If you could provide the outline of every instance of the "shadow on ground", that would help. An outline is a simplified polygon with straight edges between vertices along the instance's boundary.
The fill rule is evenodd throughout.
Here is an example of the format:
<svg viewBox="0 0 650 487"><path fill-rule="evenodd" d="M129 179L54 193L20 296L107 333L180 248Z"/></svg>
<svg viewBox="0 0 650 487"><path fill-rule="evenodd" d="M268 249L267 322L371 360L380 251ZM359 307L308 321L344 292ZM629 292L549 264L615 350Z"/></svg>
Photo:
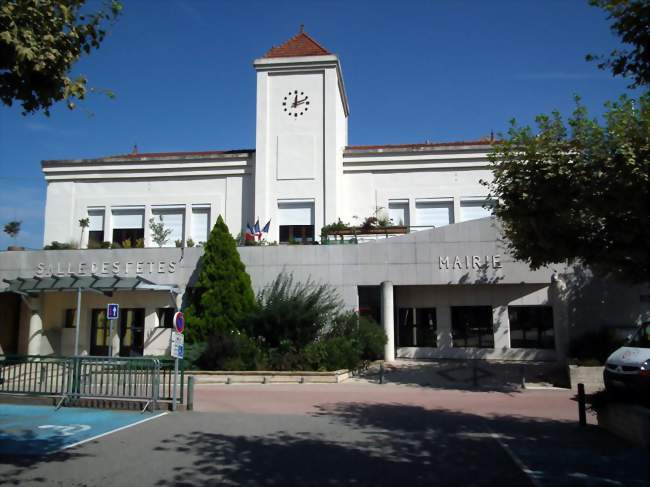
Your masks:
<svg viewBox="0 0 650 487"><path fill-rule="evenodd" d="M169 440L155 449L161 452L177 452L194 460L187 466L176 467L174 476L157 483L161 486L245 485L285 486L294 485L403 485L533 485L531 479L513 459L500 441L516 452L533 471L532 475L544 485L614 485L645 485L647 480L645 453L629 446L594 428L580 429L572 423L508 416L489 418L454 411L393 404L337 403L323 406L313 415L308 432L279 431L265 435L233 436L203 431L192 431Z"/></svg>
<svg viewBox="0 0 650 487"><path fill-rule="evenodd" d="M30 475L40 465L48 463L63 463L70 459L83 457L84 455L70 451L59 451L65 444L63 438L59 437L44 438L35 436L31 430L9 431L4 429L0 434L0 466L8 466L7 470L3 469L0 479L0 485L20 485L26 483L41 483L45 485L51 485L53 479L38 475Z"/></svg>
<svg viewBox="0 0 650 487"><path fill-rule="evenodd" d="M538 383L562 386L566 384L564 368L554 363L514 362L504 362L480 360L446 360L404 360L384 365L383 381L387 383L446 389L465 390L477 389L487 391L510 392L521 392L523 384ZM378 364L374 364L358 376L362 379L376 382L380 381L380 369Z"/></svg>

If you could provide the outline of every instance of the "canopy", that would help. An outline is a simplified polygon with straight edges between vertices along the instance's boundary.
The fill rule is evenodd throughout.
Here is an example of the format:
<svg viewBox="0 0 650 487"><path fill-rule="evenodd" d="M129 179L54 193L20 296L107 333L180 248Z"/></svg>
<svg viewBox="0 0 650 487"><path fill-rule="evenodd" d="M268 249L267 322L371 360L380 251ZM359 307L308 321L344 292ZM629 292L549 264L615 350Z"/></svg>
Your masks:
<svg viewBox="0 0 650 487"><path fill-rule="evenodd" d="M158 285L142 277L98 276L93 274L88 276L79 276L75 275L42 277L3 279L9 286L3 290L7 292L13 292L24 295L32 295L44 292L67 291L91 291L106 294L116 291L166 291L176 294L180 294L180 289L174 285Z"/></svg>

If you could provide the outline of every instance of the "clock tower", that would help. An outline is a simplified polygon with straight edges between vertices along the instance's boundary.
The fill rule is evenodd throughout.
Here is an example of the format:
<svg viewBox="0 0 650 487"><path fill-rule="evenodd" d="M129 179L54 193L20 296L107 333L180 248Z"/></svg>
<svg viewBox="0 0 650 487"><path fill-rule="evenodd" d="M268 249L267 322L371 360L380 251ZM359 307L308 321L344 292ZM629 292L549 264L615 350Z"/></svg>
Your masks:
<svg viewBox="0 0 650 487"><path fill-rule="evenodd" d="M301 27L300 32L282 45L274 47L254 63L257 74L257 104L254 188L254 216L263 224L270 219L271 223L268 240L284 243L293 242L307 243L320 239L320 228L337 220L340 208L343 151L347 143L347 119L349 112L339 59L309 36Z"/></svg>

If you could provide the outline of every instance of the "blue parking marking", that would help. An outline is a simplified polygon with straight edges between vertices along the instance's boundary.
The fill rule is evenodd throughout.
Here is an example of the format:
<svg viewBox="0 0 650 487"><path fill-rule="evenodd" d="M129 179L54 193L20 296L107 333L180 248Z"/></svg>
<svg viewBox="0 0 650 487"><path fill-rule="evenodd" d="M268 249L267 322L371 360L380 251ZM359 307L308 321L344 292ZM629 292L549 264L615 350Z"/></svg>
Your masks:
<svg viewBox="0 0 650 487"><path fill-rule="evenodd" d="M166 413L151 414L128 411L96 410L84 408L62 408L58 410L50 406L17 405L13 404L0 404L0 455L40 455L56 452L139 423L160 417Z"/></svg>

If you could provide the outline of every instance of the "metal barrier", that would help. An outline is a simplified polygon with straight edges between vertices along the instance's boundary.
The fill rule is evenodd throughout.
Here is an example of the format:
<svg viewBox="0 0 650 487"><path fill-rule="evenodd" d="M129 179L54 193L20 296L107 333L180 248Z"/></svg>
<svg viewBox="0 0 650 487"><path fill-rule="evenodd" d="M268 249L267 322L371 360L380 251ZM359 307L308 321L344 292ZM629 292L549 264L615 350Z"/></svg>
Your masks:
<svg viewBox="0 0 650 487"><path fill-rule="evenodd" d="M161 399L161 389L163 393L162 399L166 399L166 388L161 386L161 359L155 358L91 357L0 356L0 394L20 394L61 397L58 407L67 399L146 400L145 411L152 403L155 409L157 401Z"/></svg>

